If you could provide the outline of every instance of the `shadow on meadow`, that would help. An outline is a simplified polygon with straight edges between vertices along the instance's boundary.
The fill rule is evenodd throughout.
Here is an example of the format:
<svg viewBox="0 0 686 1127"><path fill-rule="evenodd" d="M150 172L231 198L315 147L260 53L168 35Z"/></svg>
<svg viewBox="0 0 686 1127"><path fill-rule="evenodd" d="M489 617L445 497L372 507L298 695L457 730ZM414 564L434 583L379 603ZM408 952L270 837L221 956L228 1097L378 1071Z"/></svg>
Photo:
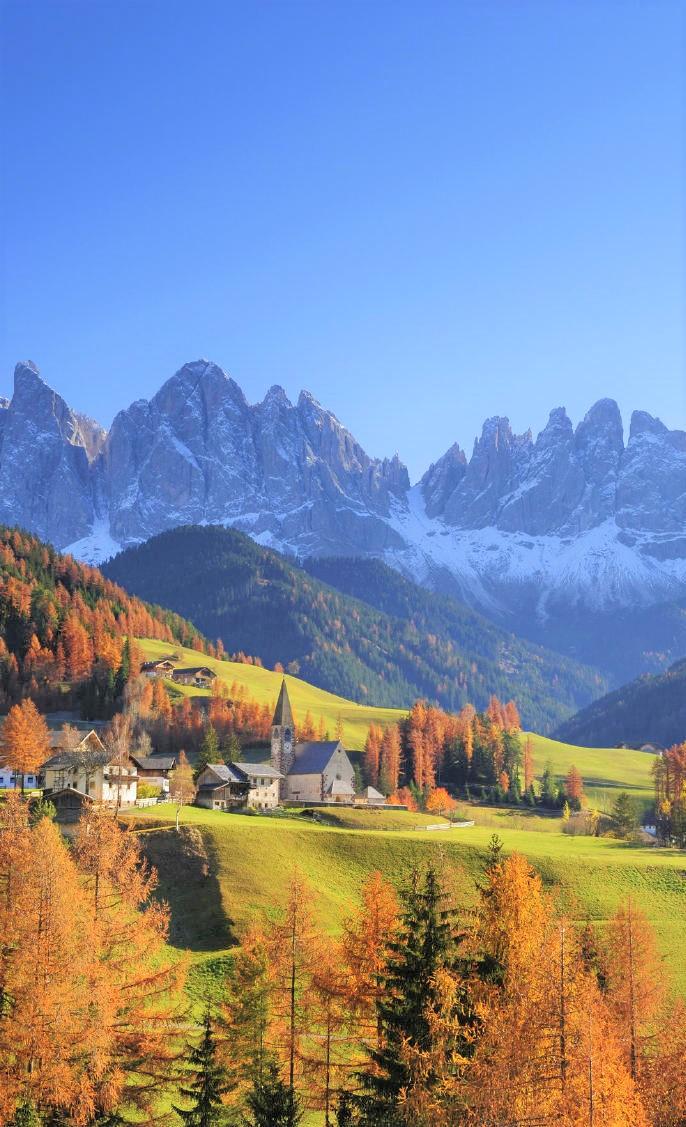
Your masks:
<svg viewBox="0 0 686 1127"><path fill-rule="evenodd" d="M141 834L141 846L146 859L157 871L159 879L157 896L168 904L171 913L169 941L172 946L197 952L223 951L239 943L234 930L234 920L229 917L225 910L218 878L219 866L217 851L212 835L194 826L184 825L177 834L173 827L160 827Z"/></svg>

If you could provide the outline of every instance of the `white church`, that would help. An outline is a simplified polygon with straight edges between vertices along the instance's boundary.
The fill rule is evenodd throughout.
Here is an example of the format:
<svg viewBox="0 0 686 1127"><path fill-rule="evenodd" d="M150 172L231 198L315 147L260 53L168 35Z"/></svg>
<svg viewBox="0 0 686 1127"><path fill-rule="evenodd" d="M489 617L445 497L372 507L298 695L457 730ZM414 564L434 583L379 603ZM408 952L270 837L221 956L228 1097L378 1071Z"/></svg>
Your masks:
<svg viewBox="0 0 686 1127"><path fill-rule="evenodd" d="M273 720L271 748L271 761L273 768L283 776L280 783L280 801L301 803L324 802L352 803L355 798L353 767L341 741L311 741L300 743L294 743L294 720L285 679L283 680Z"/></svg>

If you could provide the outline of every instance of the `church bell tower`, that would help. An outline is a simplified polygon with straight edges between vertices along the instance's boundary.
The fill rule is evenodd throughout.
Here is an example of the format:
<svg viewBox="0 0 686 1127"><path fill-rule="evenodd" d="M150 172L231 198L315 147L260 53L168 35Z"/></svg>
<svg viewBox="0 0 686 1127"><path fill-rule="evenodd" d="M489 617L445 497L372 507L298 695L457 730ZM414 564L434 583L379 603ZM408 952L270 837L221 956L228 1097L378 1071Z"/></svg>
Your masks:
<svg viewBox="0 0 686 1127"><path fill-rule="evenodd" d="M294 729L293 716L285 679L284 678L281 688L272 723L271 758L272 766L286 776L294 761Z"/></svg>

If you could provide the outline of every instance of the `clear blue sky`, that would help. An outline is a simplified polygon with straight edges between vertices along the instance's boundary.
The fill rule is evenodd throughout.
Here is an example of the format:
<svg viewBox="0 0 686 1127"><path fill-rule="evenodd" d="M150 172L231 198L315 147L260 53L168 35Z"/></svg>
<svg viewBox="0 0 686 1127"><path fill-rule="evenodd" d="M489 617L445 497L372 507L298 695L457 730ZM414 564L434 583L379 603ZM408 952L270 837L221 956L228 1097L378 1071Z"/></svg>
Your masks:
<svg viewBox="0 0 686 1127"><path fill-rule="evenodd" d="M223 365L255 401L276 381L293 396L304 386L335 411L373 455L400 453L415 477L454 440L469 448L486 415L508 414L517 429L543 426L550 408L563 403L575 420L601 395L659 414L670 426L686 426L684 172L684 3L565 0L436 3L371 0L252 3L3 0L1 6L2 279L0 297L0 392L9 393L15 360L31 357L72 404L109 424L117 409L155 389L185 361L206 355Z"/></svg>

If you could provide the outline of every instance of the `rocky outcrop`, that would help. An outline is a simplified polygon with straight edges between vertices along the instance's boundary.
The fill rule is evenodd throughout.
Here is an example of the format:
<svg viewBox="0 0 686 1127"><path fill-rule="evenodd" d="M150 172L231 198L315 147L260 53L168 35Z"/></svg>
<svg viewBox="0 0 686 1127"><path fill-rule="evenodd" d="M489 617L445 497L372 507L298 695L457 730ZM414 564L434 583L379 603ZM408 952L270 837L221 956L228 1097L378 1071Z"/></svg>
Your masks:
<svg viewBox="0 0 686 1127"><path fill-rule="evenodd" d="M123 544L139 541L163 529L182 524L205 522L234 524L266 542L277 542L299 551L378 551L398 539L383 519L388 516L391 497L403 497L409 486L406 469L396 459L380 461L369 458L347 430L307 392L302 392L295 407L281 388L274 385L261 403L250 407L238 385L213 363L199 361L185 366L148 402L139 400L115 418L102 455L112 535Z"/></svg>
<svg viewBox="0 0 686 1127"><path fill-rule="evenodd" d="M25 361L16 366L14 377L14 393L8 407L2 408L2 444L0 448L0 522L23 526L57 545L64 545L87 534L92 525L95 513L93 499L91 466L78 418L60 397L45 384L34 364Z"/></svg>

